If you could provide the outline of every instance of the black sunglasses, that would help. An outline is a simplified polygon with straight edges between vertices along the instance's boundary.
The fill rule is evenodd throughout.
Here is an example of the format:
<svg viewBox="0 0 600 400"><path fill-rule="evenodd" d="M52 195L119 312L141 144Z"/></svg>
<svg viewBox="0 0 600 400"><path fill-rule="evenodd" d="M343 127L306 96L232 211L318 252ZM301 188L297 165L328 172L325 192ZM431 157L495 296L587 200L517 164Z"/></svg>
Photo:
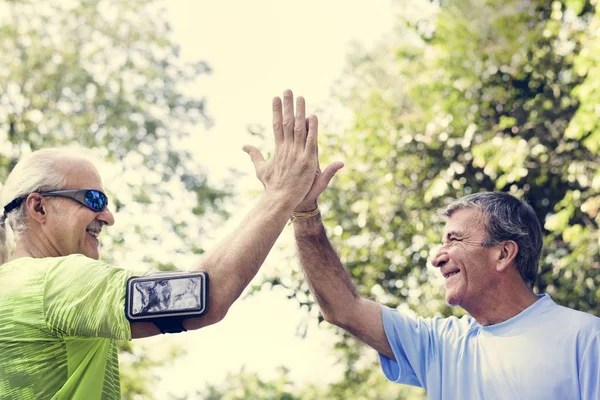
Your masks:
<svg viewBox="0 0 600 400"><path fill-rule="evenodd" d="M96 212L101 212L105 210L108 204L108 198L103 192L93 189L76 189L72 190L64 190L41 192L36 192L44 196L51 197L61 197L73 199L83 205ZM12 201L4 207L4 213L6 214L20 206L23 201L28 197L26 196L22 196Z"/></svg>

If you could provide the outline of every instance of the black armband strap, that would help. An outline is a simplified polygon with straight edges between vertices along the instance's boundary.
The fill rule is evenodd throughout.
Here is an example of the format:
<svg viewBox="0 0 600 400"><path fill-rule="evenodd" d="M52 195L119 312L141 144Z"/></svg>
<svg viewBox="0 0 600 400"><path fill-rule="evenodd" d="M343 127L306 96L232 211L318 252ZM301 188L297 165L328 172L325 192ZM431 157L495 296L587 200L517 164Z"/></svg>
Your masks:
<svg viewBox="0 0 600 400"><path fill-rule="evenodd" d="M180 318L165 318L161 319L157 319L152 322L158 327L162 334L172 333L176 333L185 332L186 330L183 325L184 319Z"/></svg>

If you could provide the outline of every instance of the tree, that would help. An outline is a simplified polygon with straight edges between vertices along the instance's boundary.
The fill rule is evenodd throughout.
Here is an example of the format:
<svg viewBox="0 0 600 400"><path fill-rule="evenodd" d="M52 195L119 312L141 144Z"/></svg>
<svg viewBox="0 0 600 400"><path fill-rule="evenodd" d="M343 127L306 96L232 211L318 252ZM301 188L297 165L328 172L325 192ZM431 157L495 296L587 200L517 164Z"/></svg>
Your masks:
<svg viewBox="0 0 600 400"><path fill-rule="evenodd" d="M336 90L339 100L351 110L354 118L349 128L339 134L325 135L321 150L330 159L346 160L346 168L335 178L333 186L322 196L323 219L342 260L362 294L389 306L424 316L462 314L445 304L440 276L433 271L427 260L441 241L444 219L439 213L453 198L479 191L507 191L531 203L545 228L545 248L534 290L549 293L560 304L600 316L599 194L600 190L598 103L600 89L598 75L598 9L593 1L507 1L467 0L426 3L406 0L401 3L402 14L393 37L372 51L356 50L350 57L348 74ZM339 347L347 369L345 385L349 386L373 365L360 368L364 350L346 335L341 335ZM315 305L300 274L293 272L290 277L273 279L273 283L284 283L301 305L310 308Z"/></svg>
<svg viewBox="0 0 600 400"><path fill-rule="evenodd" d="M344 381L325 387L321 387L311 384L300 386L294 385L289 376L289 370L284 367L280 367L278 374L275 378L268 380L263 379L256 373L248 372L243 369L236 373L229 374L223 383L216 385L208 385L205 389L197 391L191 398L206 400L239 400L248 399L265 400L269 399L288 400L318 400L322 399L341 400L349 399L408 400L415 400L421 398L418 393L405 390L400 393L396 388L388 386L386 390L381 389L384 378L380 374L376 374L371 370L365 370L361 376L361 380L351 383ZM189 397L177 400L183 400Z"/></svg>
<svg viewBox="0 0 600 400"><path fill-rule="evenodd" d="M211 70L205 61L185 65L179 58L179 48L170 40L170 28L162 16L157 2L150 0L85 0L65 2L20 0L0 0L0 182L4 182L8 174L22 155L42 147L76 145L92 149L95 155L105 161L103 172L113 211L117 211L117 218L127 222L110 228L108 237L102 238L103 259L138 269L172 269L190 262L186 254L200 254L203 250L198 238L207 231L211 223L226 215L222 204L229 194L229 185L217 187L211 184L189 150L189 134L193 125L210 126L211 120L205 113L205 98L185 94L183 88ZM136 371L128 371L124 364L124 398L131 398L135 393L150 395L150 381L127 382L127 376L145 377L139 372L147 369L149 357L137 346L123 346L125 352L132 354Z"/></svg>

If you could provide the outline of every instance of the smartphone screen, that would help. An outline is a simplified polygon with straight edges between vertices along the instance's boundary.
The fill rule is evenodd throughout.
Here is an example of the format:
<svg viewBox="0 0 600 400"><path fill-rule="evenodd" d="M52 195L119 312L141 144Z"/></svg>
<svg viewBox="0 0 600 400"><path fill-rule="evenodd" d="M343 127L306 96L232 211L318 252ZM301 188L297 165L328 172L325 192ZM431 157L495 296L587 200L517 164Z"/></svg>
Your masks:
<svg viewBox="0 0 600 400"><path fill-rule="evenodd" d="M151 315L157 313L191 310L197 310L201 305L202 278L197 276L190 277L165 278L133 282L132 299L132 307L131 312L133 316Z"/></svg>

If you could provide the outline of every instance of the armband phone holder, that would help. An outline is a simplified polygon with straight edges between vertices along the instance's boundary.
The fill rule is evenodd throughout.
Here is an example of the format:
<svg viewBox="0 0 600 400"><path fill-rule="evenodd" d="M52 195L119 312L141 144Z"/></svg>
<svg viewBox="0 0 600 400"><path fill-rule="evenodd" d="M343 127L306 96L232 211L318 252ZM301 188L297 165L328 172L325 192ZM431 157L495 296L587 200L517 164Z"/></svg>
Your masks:
<svg viewBox="0 0 600 400"><path fill-rule="evenodd" d="M131 322L153 322L163 333L178 333L184 331L183 320L203 316L208 310L208 273L204 271L196 272L159 272L140 277L132 277L127 280L125 308L126 318Z"/></svg>

